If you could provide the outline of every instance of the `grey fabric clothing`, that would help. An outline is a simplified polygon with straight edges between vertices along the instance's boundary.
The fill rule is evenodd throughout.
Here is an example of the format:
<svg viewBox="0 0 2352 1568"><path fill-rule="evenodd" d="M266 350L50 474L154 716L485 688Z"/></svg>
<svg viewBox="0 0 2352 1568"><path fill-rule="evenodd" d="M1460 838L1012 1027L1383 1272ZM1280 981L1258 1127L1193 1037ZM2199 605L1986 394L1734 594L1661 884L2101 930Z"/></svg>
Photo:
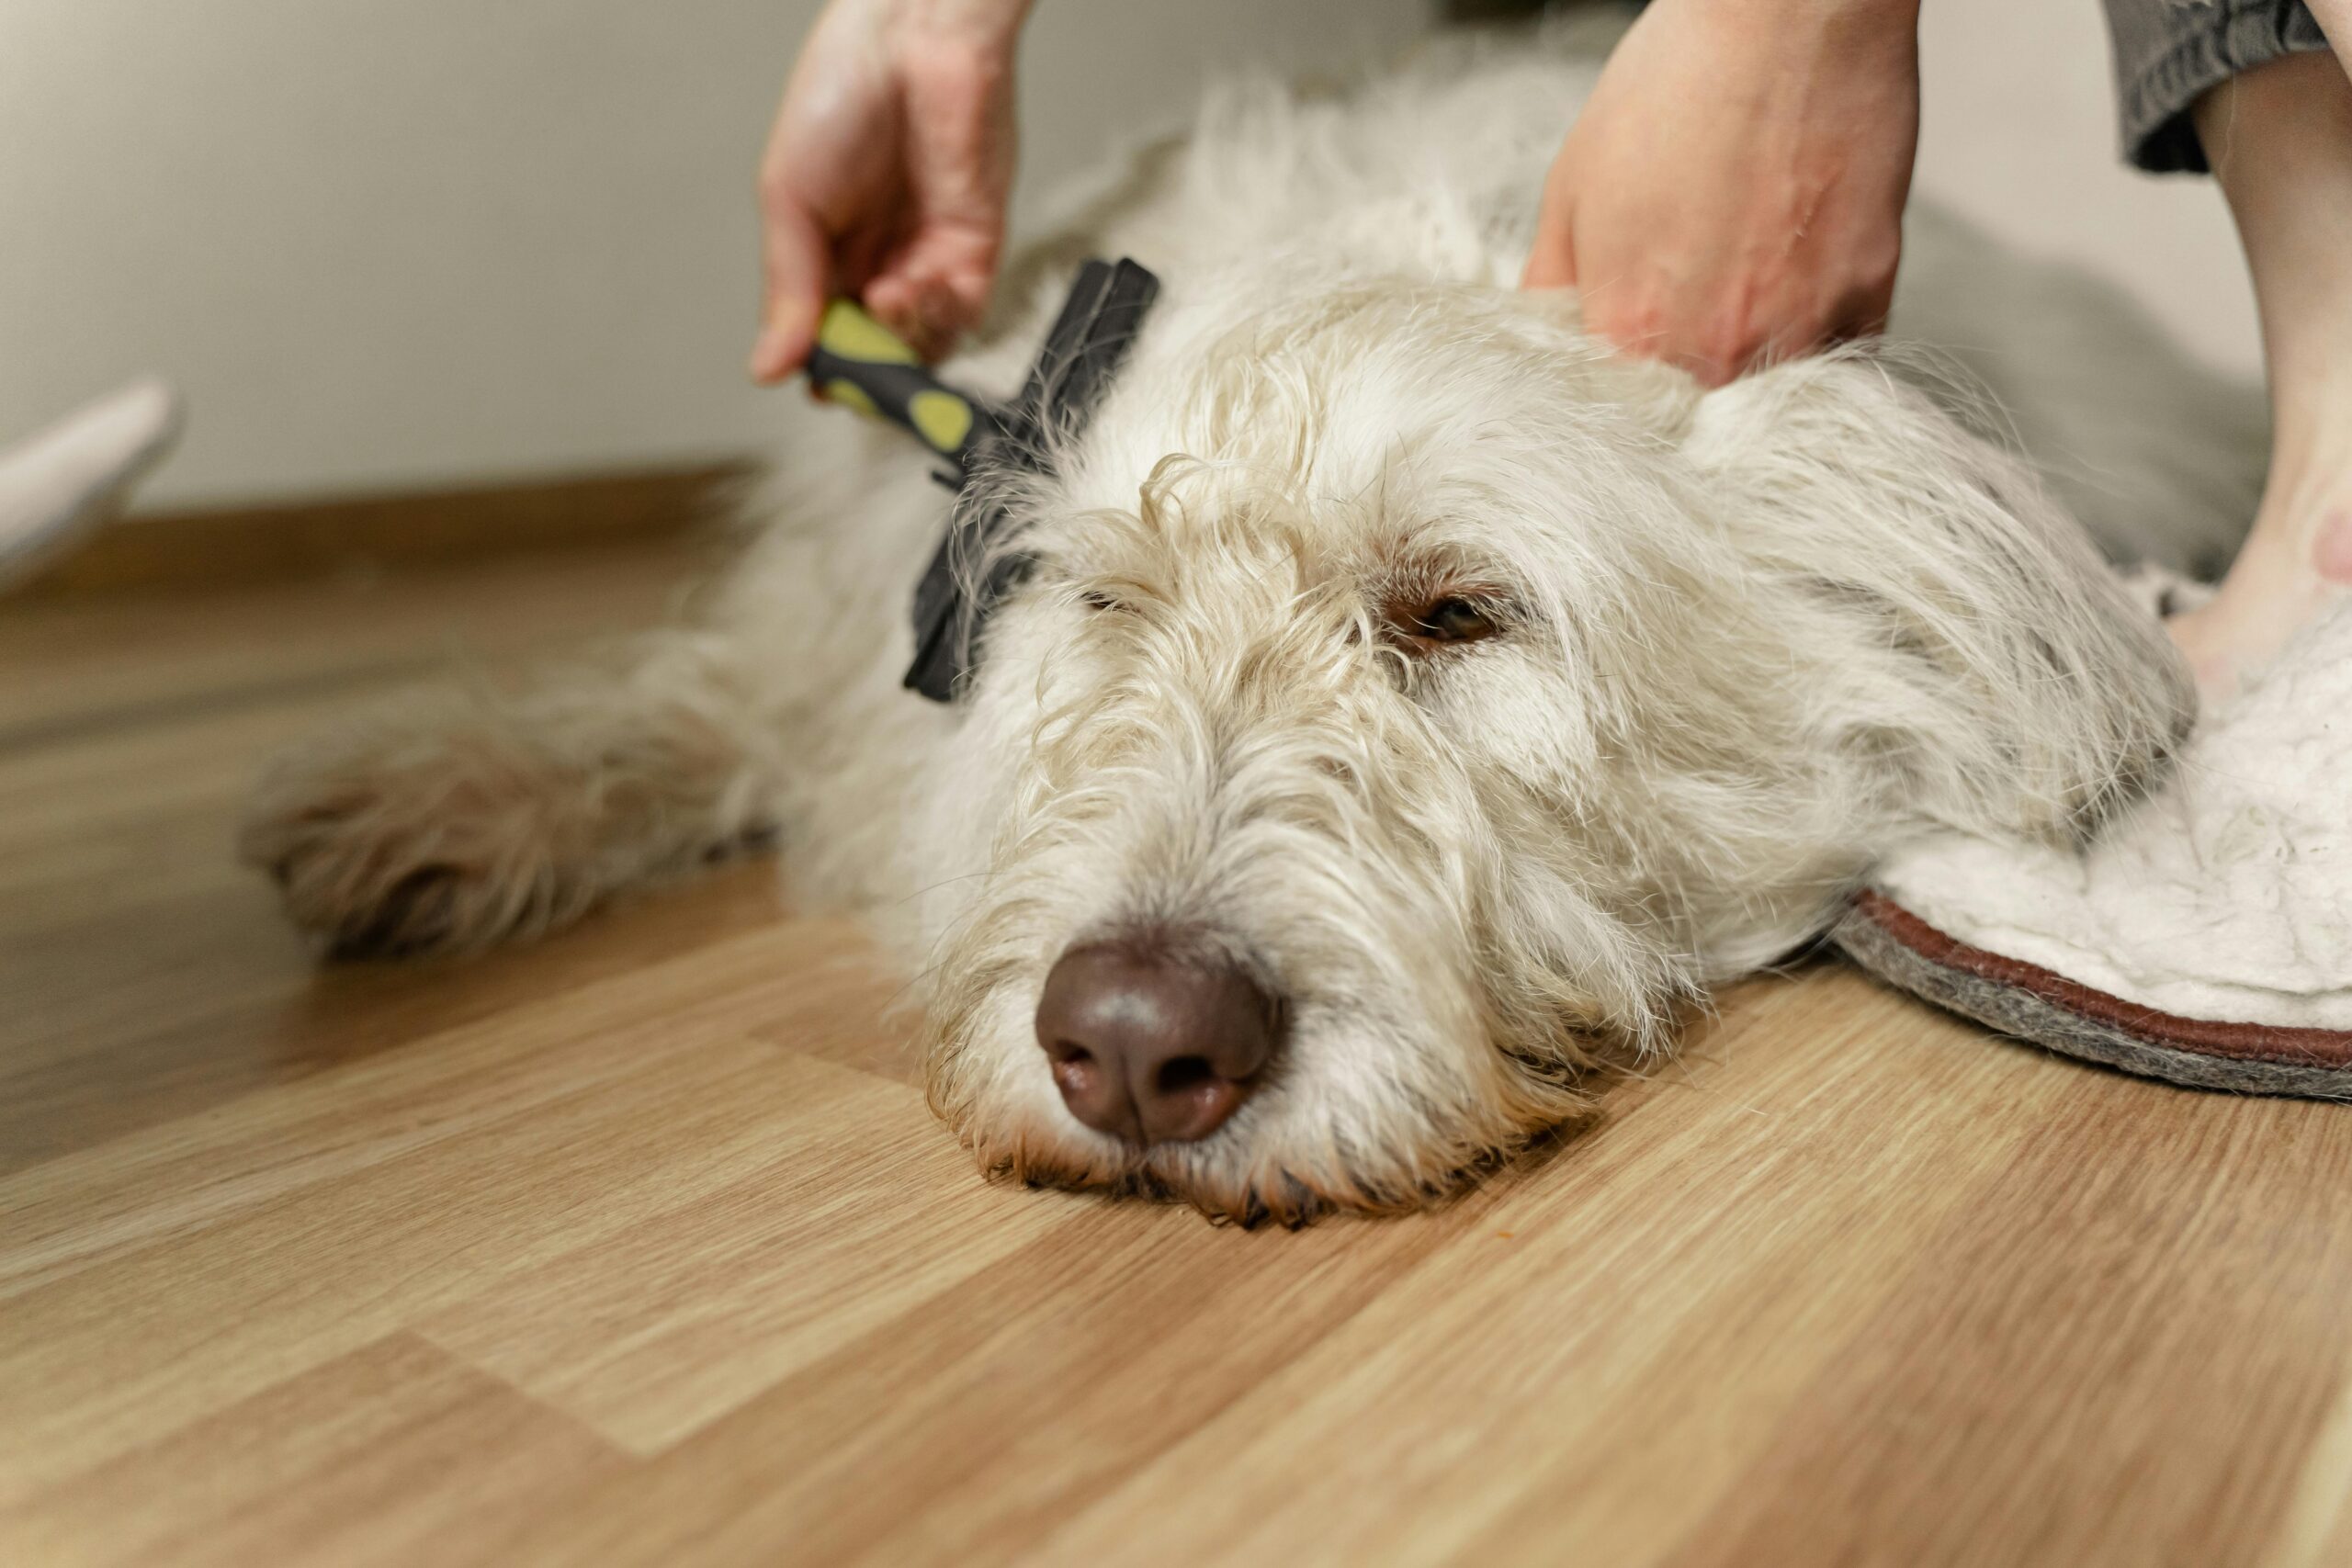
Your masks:
<svg viewBox="0 0 2352 1568"><path fill-rule="evenodd" d="M2123 153L2129 162L2152 173L2210 171L2188 110L2202 94L2230 77L2290 53L2327 51L2330 42L2302 0L2105 0L2110 33Z"/></svg>

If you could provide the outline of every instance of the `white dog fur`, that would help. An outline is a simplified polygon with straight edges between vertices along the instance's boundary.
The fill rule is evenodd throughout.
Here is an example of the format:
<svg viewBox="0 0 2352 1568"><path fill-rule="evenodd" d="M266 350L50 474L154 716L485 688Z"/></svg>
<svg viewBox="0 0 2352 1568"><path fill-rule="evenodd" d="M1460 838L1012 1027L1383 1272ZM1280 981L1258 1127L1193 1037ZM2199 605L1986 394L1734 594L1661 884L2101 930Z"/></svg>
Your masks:
<svg viewBox="0 0 2352 1568"><path fill-rule="evenodd" d="M2156 772L2193 716L2192 691L2166 639L2027 467L1883 351L1834 353L1704 393L1678 373L1612 358L1579 332L1572 299L1515 293L1544 168L1592 77L1589 59L1524 41L1421 62L1342 99L1309 102L1264 85L1219 94L1189 141L1127 165L1022 270L988 339L944 373L994 394L1015 387L1080 254L1136 256L1166 285L1139 344L1086 432L1017 502L1035 570L990 625L974 687L952 708L903 693L910 588L944 526L944 497L911 443L831 411L790 410L756 538L693 622L520 693L442 692L362 719L282 759L254 799L244 849L280 877L295 919L348 950L465 949L538 931L775 830L797 891L873 909L916 975L933 1102L991 1172L1169 1194L1243 1220L1413 1205L1577 1109L1579 1074L1606 1056L1663 1049L1680 1008L1817 934L1878 855L1928 824L1991 835L2073 836ZM1917 308L1966 344L2103 537L2182 566L2224 553L2254 433L2130 326L2100 352L2161 361L2179 398L2101 422L2083 364L2047 365L2036 351L2080 343L2079 296L1936 221L1914 236L1913 277L1944 291ZM1264 1087L1211 1137L1138 1149L1078 1124L1059 1101L1031 1022L1045 971L1072 943L1148 927L1209 946L1284 998L1283 1051ZM1445 595L1470 599L1495 635L1453 644L1415 636L1421 610ZM2142 474L2119 502L2100 474Z"/></svg>

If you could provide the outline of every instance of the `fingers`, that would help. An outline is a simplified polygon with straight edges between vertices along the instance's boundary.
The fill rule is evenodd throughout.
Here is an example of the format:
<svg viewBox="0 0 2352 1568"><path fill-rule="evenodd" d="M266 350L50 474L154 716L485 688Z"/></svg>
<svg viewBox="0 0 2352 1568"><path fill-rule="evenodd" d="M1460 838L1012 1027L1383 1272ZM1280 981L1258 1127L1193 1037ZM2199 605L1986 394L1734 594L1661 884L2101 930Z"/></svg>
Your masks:
<svg viewBox="0 0 2352 1568"><path fill-rule="evenodd" d="M1673 365L1713 389L1752 372L1808 355L1833 344L1883 333L1892 296L1893 267L1891 264L1828 296L1818 277L1800 271L1780 275L1756 270L1726 279L1709 275L1680 282L1643 269L1589 278L1582 288L1581 317L1584 328L1626 355Z"/></svg>
<svg viewBox="0 0 2352 1568"><path fill-rule="evenodd" d="M867 307L931 358L945 353L959 335L979 324L989 300L1002 239L1001 218L968 220L931 220L923 224L883 267L865 291Z"/></svg>
<svg viewBox="0 0 2352 1568"><path fill-rule="evenodd" d="M1722 289L1677 289L1664 280L1646 276L1618 276L1611 287L1589 287L1583 304L1586 329L1609 343L1619 354L1677 367L1707 389L1720 388L1758 366L1807 352L1824 339L1810 323L1739 306L1736 293L1726 299Z"/></svg>
<svg viewBox="0 0 2352 1568"><path fill-rule="evenodd" d="M752 378L762 384L774 384L797 369L808 358L831 282L831 243L814 219L785 192L763 190L764 293L760 329L748 367Z"/></svg>
<svg viewBox="0 0 2352 1568"><path fill-rule="evenodd" d="M748 367L754 380L770 385L793 372L807 359L825 302L836 291L854 292L875 316L930 359L944 355L961 334L979 323L989 302L1002 240L1001 220L961 221L894 217L887 213L839 241L787 194L764 196L764 296L761 327ZM914 231L893 248L888 232L906 220L916 224Z"/></svg>

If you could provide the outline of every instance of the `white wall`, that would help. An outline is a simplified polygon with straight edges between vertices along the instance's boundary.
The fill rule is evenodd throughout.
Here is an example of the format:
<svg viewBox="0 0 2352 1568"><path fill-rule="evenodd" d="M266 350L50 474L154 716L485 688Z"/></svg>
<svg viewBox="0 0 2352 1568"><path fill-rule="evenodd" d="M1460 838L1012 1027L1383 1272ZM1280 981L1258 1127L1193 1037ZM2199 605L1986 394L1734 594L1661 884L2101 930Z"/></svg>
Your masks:
<svg viewBox="0 0 2352 1568"><path fill-rule="evenodd" d="M2214 183L2205 177L2144 175L2123 166L2118 154L2105 28L2098 0L1926 0L1922 22L1923 129L1916 189L1959 209L2022 249L2078 261L2112 278L2165 321L2191 352L2216 368L2255 377L2260 370L2259 343L2250 288L2225 206Z"/></svg>
<svg viewBox="0 0 2352 1568"><path fill-rule="evenodd" d="M0 0L0 442L141 368L163 369L192 394L189 441L148 495L150 507L615 467L732 453L759 442L774 402L741 380L756 284L749 172L810 0ZM2103 36L2095 0L1928 0L1924 37L1928 98L1919 185L2024 245L2086 260L2117 276L2218 366L2256 367L2252 310L2226 217L2210 181L2138 177L2114 162ZM1424 20L1427 0L1044 0L1023 61L1028 192L1095 155L1106 140L1142 136L1180 116L1214 62L1253 57L1291 70L1339 65L1390 49Z"/></svg>
<svg viewBox="0 0 2352 1568"><path fill-rule="evenodd" d="M160 368L187 389L194 415L187 443L146 495L149 507L642 464L738 452L759 442L777 398L743 381L757 285L749 178L776 92L815 0L0 0L0 443L141 368ZM1024 57L1029 189L1183 113L1214 62L1254 57L1290 70L1340 65L1394 48L1427 19L1426 0L1045 0Z"/></svg>

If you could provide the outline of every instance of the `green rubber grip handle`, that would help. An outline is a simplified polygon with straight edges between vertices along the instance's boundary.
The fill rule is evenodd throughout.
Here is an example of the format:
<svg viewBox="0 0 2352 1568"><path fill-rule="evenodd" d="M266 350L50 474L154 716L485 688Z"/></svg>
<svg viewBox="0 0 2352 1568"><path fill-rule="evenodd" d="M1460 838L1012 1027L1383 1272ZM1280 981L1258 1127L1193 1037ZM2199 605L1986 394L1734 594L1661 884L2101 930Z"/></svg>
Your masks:
<svg viewBox="0 0 2352 1568"><path fill-rule="evenodd" d="M933 377L915 351L852 301L838 299L826 306L806 370L817 393L827 400L902 426L936 454L960 464L981 423L971 400Z"/></svg>

